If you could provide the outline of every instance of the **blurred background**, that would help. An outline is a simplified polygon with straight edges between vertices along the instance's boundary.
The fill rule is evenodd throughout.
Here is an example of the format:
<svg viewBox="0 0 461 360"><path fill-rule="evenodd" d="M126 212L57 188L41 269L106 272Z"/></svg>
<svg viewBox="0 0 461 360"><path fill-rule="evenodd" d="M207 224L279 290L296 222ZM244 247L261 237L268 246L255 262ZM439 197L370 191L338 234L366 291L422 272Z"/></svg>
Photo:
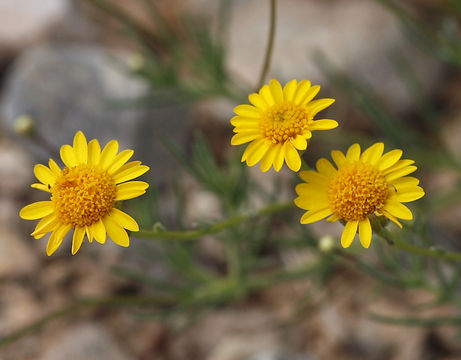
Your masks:
<svg viewBox="0 0 461 360"><path fill-rule="evenodd" d="M232 110L256 90L268 42L270 2L261 0L0 0L0 339L0 359L11 360L94 360L200 359L211 360L402 360L461 359L460 264L405 254L376 237L368 252L357 246L345 251L338 248L342 225L322 222L303 227L298 223L302 212L283 205L283 211L262 216L217 234L207 234L194 241L132 239L130 248L84 243L77 256L71 256L69 238L52 257L45 256L46 241L29 237L34 225L17 217L21 206L47 197L28 186L33 182L33 165L55 157L60 146L71 142L76 130L83 130L88 139L97 138L103 143L116 138L123 148L134 148L136 158L152 168L143 178L152 184L147 195L124 205L145 229L192 229L275 203L292 202L297 176L286 169L264 173L240 163L242 148L230 148ZM285 83L292 79L307 79L323 87L318 97L334 97L337 102L320 116L337 120L341 127L325 135L316 133L304 158L311 167L319 157L358 141L364 147L383 140L387 149L403 148L405 158L415 159L426 197L411 207L417 219L400 232L392 225L391 230L417 245L461 252L460 160L461 152L461 2L457 0L374 0L278 0L275 39L269 77ZM31 331L14 338L2 338L32 324Z"/></svg>

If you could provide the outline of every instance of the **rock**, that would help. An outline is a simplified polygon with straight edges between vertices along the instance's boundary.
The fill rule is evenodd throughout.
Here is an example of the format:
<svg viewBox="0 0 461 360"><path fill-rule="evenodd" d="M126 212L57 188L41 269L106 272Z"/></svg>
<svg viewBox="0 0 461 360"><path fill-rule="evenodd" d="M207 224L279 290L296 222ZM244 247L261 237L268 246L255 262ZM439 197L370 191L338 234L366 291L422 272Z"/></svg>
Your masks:
<svg viewBox="0 0 461 360"><path fill-rule="evenodd" d="M151 168L151 174L157 174L152 180L162 182L176 164L158 139L167 137L174 143L181 147L187 133L187 115L184 109L163 107L162 109L150 110L131 103L148 94L147 84L130 74L126 65L129 53L101 47L81 45L57 45L37 46L25 52L14 65L12 71L7 79L0 110L6 130L11 130L16 119L22 115L26 114L36 121L37 129L46 142L57 148L64 144L71 143L73 136L77 130L83 130L88 139L97 138L104 144L111 139L118 139L121 149L132 148L136 151L135 158L148 164ZM29 142L32 151L36 156L36 160L45 161L50 155Z"/></svg>
<svg viewBox="0 0 461 360"><path fill-rule="evenodd" d="M81 360L133 360L136 358L128 354L112 336L103 328L95 324L85 324L77 325L61 334L54 339L54 344L46 351L44 355L40 357L40 360L60 360L64 359Z"/></svg>
<svg viewBox="0 0 461 360"><path fill-rule="evenodd" d="M32 0L2 0L0 3L0 50L5 48L9 49L18 50L43 37L52 27L55 23L64 17L70 6L70 0L42 0L38 1Z"/></svg>
<svg viewBox="0 0 461 360"><path fill-rule="evenodd" d="M417 49L399 28L399 23L397 18L375 2L364 0L338 1L288 0L278 4L276 35L270 75L284 82L294 79L308 79L323 86L327 85L325 77L311 56L315 53L320 52L339 69L354 79L369 82L378 94L383 96L390 106L392 111L402 111L412 103L411 95L404 85L399 75L393 68L390 58L393 54L398 53L405 57L426 91L430 91L441 75L441 69L434 60ZM235 2L230 21L228 67L251 86L255 86L264 60L269 24L269 2L262 3L257 0Z"/></svg>

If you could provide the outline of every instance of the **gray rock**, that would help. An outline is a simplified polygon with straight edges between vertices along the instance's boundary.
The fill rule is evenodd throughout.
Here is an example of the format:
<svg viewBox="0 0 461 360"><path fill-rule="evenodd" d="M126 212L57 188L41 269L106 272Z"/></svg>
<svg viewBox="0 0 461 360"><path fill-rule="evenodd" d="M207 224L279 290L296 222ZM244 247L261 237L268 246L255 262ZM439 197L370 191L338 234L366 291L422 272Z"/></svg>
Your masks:
<svg viewBox="0 0 461 360"><path fill-rule="evenodd" d="M10 75L7 79L0 111L5 129L12 131L16 118L25 114L30 115L36 122L37 128L43 138L57 149L63 144L70 143L76 130L83 130L88 139L97 138L104 144L111 139L119 140L121 148L133 148L136 152L135 157L151 166L156 180L163 179L171 168L173 161L159 141L159 137L168 137L175 143L181 145L187 133L187 117L184 109L172 108L165 108L154 110L130 103L148 94L148 88L144 82L130 74L126 65L130 54L101 47L78 45L48 45L34 48L25 52L15 64ZM38 161L45 161L48 154L36 146L30 148Z"/></svg>
<svg viewBox="0 0 461 360"><path fill-rule="evenodd" d="M75 326L56 337L54 343L39 360L64 360L68 359L77 360L130 360L135 358L124 351L114 338L103 328L94 324L85 324Z"/></svg>

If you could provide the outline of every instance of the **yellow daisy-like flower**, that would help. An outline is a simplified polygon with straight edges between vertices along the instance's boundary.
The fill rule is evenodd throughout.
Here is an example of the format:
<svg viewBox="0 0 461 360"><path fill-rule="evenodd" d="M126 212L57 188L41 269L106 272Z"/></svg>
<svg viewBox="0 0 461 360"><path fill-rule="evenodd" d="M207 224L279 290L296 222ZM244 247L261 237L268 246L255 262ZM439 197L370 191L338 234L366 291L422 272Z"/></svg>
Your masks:
<svg viewBox="0 0 461 360"><path fill-rule="evenodd" d="M287 83L283 88L279 82L273 79L269 85L264 85L258 93L249 94L249 100L252 105L239 105L233 110L237 115L230 120L236 134L231 139L231 145L239 145L250 142L242 157L242 162L246 161L248 167L260 162L261 171L266 172L273 166L275 170L279 171L285 161L291 170L298 171L301 166L301 159L298 151L305 151L314 130L328 130L339 126L335 120L325 119L313 121L314 115L331 105L336 100L324 98L312 101L319 91L321 86L311 86L310 82L306 80L299 82L293 80Z"/></svg>
<svg viewBox="0 0 461 360"><path fill-rule="evenodd" d="M402 203L416 200L424 196L424 190L418 186L419 182L417 178L406 176L417 169L413 160L401 160L402 150L392 150L383 155L384 143L376 143L362 153L359 144L355 144L350 147L345 155L340 151L334 150L331 154L336 166L326 159L322 158L316 164L317 171L301 171L300 176L305 182L296 186L296 191L299 197L295 199L295 204L302 209L308 210L301 218L301 223L305 224L312 223L327 217L327 221L333 222L340 219L345 225L340 244L345 248L350 246L358 230L360 242L366 249L370 246L372 235L372 227L370 221L370 216L384 216L402 227L397 218L410 221L413 217L412 212Z"/></svg>
<svg viewBox="0 0 461 360"><path fill-rule="evenodd" d="M147 183L140 181L129 181L147 172L150 168L137 161L128 162L135 151L125 150L117 154L119 146L118 142L113 140L108 143L102 151L98 140L94 139L88 143L83 133L78 130L73 141L73 147L69 145L63 145L60 150L60 155L65 166L62 170L53 159L49 159L49 167L39 164L34 167L34 173L40 183L32 184L31 187L51 193L50 201L41 201L33 203L23 208L20 212L20 216L24 219L30 220L41 219L31 235L38 239L51 232L47 245L46 251L48 255L53 254L61 244L66 234L73 228L72 254L77 253L83 241L85 234L91 243L94 239L100 243L105 243L107 234L117 244L125 247L129 246L129 238L125 229L132 231L139 231L138 223L130 216L115 207L115 202L137 197L145 193L148 187Z"/></svg>

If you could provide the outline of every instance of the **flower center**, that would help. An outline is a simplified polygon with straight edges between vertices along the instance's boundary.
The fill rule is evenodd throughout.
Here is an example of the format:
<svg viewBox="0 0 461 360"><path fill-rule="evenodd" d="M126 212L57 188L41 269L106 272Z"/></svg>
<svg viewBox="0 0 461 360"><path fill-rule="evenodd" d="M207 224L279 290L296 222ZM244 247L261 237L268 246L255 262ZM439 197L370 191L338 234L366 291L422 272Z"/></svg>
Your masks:
<svg viewBox="0 0 461 360"><path fill-rule="evenodd" d="M309 126L309 124L312 120L305 108L291 102L283 102L281 103L275 104L266 110L262 115L262 119L260 126L264 136L269 139L274 143L278 143L283 142L290 138L293 138L307 130Z"/></svg>
<svg viewBox="0 0 461 360"><path fill-rule="evenodd" d="M387 182L383 174L372 165L356 162L340 168L335 175L333 175L328 185L328 197L331 210L343 219L347 221L362 220L382 207L389 195Z"/></svg>
<svg viewBox="0 0 461 360"><path fill-rule="evenodd" d="M58 219L61 223L76 226L87 226L95 223L105 216L111 210L116 194L116 186L110 175L106 171L91 165L82 164L74 167L64 169L61 176L57 179L55 185L51 188L52 194L51 199L54 205Z"/></svg>

